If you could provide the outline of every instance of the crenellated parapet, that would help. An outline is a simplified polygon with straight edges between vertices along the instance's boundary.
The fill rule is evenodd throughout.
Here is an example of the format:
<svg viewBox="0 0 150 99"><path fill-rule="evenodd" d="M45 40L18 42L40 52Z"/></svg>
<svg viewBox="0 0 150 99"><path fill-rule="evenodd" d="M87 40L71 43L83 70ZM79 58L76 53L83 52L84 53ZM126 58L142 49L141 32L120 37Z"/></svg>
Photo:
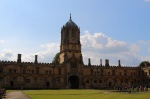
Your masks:
<svg viewBox="0 0 150 99"><path fill-rule="evenodd" d="M38 62L38 55L35 55L35 61L33 62L26 62L22 61L21 56L21 54L18 54L17 61L12 61L0 60L0 66L14 65L27 66L34 66L32 65L37 66L49 66L47 65L52 66L53 66L53 63L48 63Z"/></svg>
<svg viewBox="0 0 150 99"><path fill-rule="evenodd" d="M122 61L118 60L118 65L116 66L112 66L109 64L109 60L107 58L105 61L105 65L102 64L102 59L100 59L100 65L91 65L91 60L89 57L88 61L88 65L83 66L89 68L98 68L111 69L118 69L116 68L125 69L140 69L140 67L126 66L121 66L121 62Z"/></svg>

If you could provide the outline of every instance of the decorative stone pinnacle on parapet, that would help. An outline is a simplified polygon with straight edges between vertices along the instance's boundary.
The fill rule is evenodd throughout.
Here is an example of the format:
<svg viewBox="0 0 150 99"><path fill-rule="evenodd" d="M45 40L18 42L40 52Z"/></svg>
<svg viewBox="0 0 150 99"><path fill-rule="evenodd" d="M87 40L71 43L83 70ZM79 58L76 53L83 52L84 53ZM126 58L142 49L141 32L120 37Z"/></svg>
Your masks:
<svg viewBox="0 0 150 99"><path fill-rule="evenodd" d="M107 59L105 59L105 66L107 67L111 66L109 64L109 60Z"/></svg>
<svg viewBox="0 0 150 99"><path fill-rule="evenodd" d="M121 67L121 63L119 59L118 62L118 67Z"/></svg>
<svg viewBox="0 0 150 99"><path fill-rule="evenodd" d="M35 59L34 63L37 64L38 62L38 55L35 55Z"/></svg>
<svg viewBox="0 0 150 99"><path fill-rule="evenodd" d="M21 63L21 54L18 54L18 56L17 63Z"/></svg>
<svg viewBox="0 0 150 99"><path fill-rule="evenodd" d="M100 66L102 66L102 59L100 59Z"/></svg>
<svg viewBox="0 0 150 99"><path fill-rule="evenodd" d="M91 61L89 57L88 60L88 66L91 66Z"/></svg>

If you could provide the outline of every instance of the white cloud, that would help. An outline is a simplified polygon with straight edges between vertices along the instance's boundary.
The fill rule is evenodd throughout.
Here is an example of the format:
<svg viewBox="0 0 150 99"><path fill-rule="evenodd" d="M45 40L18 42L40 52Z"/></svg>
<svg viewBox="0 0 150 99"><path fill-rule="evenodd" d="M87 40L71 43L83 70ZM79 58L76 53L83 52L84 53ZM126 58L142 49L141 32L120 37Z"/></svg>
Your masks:
<svg viewBox="0 0 150 99"><path fill-rule="evenodd" d="M91 63L95 65L99 65L100 63L100 59L103 59L103 65L105 65L105 59L109 59L110 61L110 65L116 65L118 64L118 60L121 60L122 65L132 66L134 65L138 65L141 61L146 59L150 59L149 57L141 56L136 53L140 51L140 48L138 44L134 44L130 45L125 42L116 40L112 39L114 38L109 37L103 33L96 33L92 34L87 31L85 31L85 34L80 37L81 39L82 49L82 53L85 65L86 63L87 65L88 58L91 58ZM22 61L33 62L34 62L34 56L37 55L38 55L38 61L41 62L46 62L50 63L57 52L59 52L59 49L60 43L47 43L49 44L44 44L39 46L40 51L36 51L32 53L26 53L22 52L19 54L22 54ZM0 60L4 60L15 61L17 60L17 54L15 51L3 49L4 50L0 51ZM146 43L148 42L142 41L140 42L144 42Z"/></svg>
<svg viewBox="0 0 150 99"><path fill-rule="evenodd" d="M117 53L128 50L126 43L121 41L114 40L111 38L106 36L105 34L101 33L95 33L92 35L86 31L84 35L82 36L81 37L81 41L83 48L83 50L86 50L84 51L89 50L87 51L93 50L97 50L104 53L112 53L117 52Z"/></svg>
<svg viewBox="0 0 150 99"><path fill-rule="evenodd" d="M136 44L132 44L130 48L132 52L133 50L133 52L136 51L140 51L140 47Z"/></svg>
<svg viewBox="0 0 150 99"><path fill-rule="evenodd" d="M15 53L13 51L5 49L3 49L0 54L1 61L2 60L14 60L15 58L14 57Z"/></svg>
<svg viewBox="0 0 150 99"><path fill-rule="evenodd" d="M43 48L41 51L32 53L25 53L23 52L19 54L22 54L22 61L27 62L34 62L35 56L36 55L38 55L38 61L41 62L46 62L50 63L57 52L59 52L59 44L57 43L50 43L46 44L39 46ZM9 50L5 49L1 51L0 54L0 60L15 61L17 61L17 54L19 53L14 53L16 52Z"/></svg>
<svg viewBox="0 0 150 99"><path fill-rule="evenodd" d="M87 64L88 58L91 58L91 62L96 65L100 64L100 59L103 59L103 64L104 66L104 61L105 59L109 59L110 61L110 65L116 65L119 63L116 61L121 60L124 65L130 65L128 66L134 65L138 65L139 61L140 61L137 55L136 56L136 52L140 50L140 49L137 44L130 45L126 44L126 42L115 40L109 37L102 33L95 33L92 35L87 31L85 31L85 33L81 38L83 58L84 58L85 64Z"/></svg>
<svg viewBox="0 0 150 99"><path fill-rule="evenodd" d="M4 42L4 40L0 40L0 44L3 44Z"/></svg>
<svg viewBox="0 0 150 99"><path fill-rule="evenodd" d="M139 44L144 45L150 45L150 40L142 40L138 41Z"/></svg>
<svg viewBox="0 0 150 99"><path fill-rule="evenodd" d="M150 54L150 48L149 48L147 50Z"/></svg>

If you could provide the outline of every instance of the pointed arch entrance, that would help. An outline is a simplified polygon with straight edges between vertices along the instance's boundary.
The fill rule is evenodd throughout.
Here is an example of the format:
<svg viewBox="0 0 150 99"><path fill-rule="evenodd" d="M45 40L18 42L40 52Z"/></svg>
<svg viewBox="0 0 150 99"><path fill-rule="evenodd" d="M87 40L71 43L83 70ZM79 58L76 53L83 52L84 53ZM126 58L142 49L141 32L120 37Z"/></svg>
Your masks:
<svg viewBox="0 0 150 99"><path fill-rule="evenodd" d="M79 87L79 77L75 75L71 75L73 76L70 76L68 82L69 80L69 87L72 89L78 89Z"/></svg>

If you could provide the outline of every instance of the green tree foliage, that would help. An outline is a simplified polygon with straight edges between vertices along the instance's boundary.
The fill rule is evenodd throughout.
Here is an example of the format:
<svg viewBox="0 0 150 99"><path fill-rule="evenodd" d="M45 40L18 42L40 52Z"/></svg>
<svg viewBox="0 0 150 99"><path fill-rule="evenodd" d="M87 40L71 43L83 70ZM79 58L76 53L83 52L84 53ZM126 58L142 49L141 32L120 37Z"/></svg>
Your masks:
<svg viewBox="0 0 150 99"><path fill-rule="evenodd" d="M144 61L140 63L139 67L143 67L150 66L150 63L148 61Z"/></svg>
<svg viewBox="0 0 150 99"><path fill-rule="evenodd" d="M60 53L58 53L60 52L56 53L55 57L53 59L52 63L54 63L58 62L58 60Z"/></svg>

